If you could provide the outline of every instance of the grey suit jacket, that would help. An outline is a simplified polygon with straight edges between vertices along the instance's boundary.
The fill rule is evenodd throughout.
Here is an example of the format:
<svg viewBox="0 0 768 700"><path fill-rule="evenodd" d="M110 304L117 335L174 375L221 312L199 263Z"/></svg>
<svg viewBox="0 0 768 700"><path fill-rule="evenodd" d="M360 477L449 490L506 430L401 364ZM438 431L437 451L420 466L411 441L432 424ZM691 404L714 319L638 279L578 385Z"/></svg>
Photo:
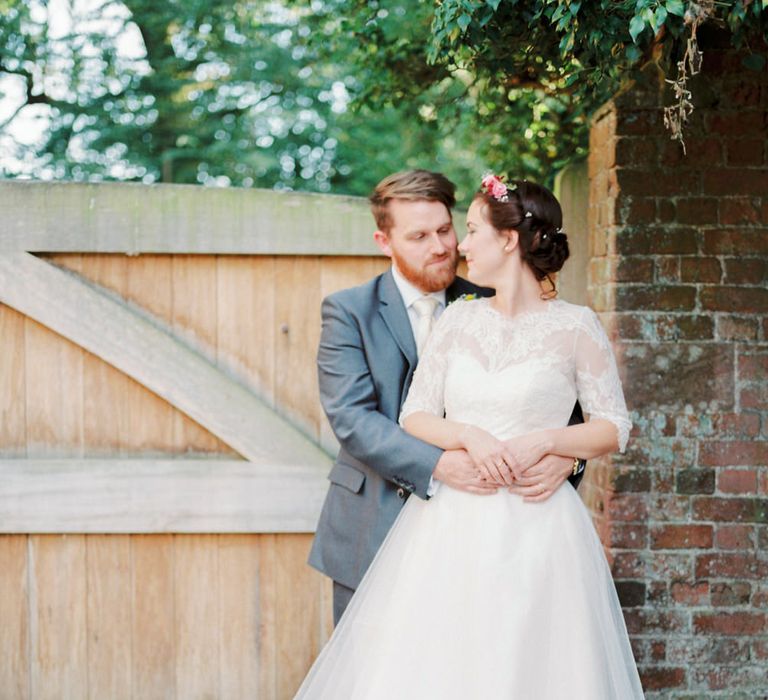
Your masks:
<svg viewBox="0 0 768 700"><path fill-rule="evenodd" d="M322 303L322 330L317 360L321 403L341 447L329 477L331 483L321 514L309 559L311 565L343 585L353 589L357 587L409 495L426 498L431 475L443 451L405 433L396 423L417 362L417 352L407 312L391 272L387 272L362 285L332 294ZM445 292L448 304L466 292L487 296L494 293L457 278Z"/></svg>

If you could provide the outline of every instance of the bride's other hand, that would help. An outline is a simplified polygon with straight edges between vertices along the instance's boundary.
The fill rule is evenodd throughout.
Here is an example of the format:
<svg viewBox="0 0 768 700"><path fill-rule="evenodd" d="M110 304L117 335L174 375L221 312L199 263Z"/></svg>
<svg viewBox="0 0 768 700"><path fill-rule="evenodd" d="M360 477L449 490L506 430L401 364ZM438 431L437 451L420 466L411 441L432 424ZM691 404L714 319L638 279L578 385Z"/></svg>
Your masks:
<svg viewBox="0 0 768 700"><path fill-rule="evenodd" d="M486 431L471 425L465 425L459 436L459 440L482 475L489 481L503 485L512 486L518 473L522 473L522 469L517 465L513 455L504 443Z"/></svg>
<svg viewBox="0 0 768 700"><path fill-rule="evenodd" d="M517 479L521 478L525 471L540 461L544 456L552 451L551 446L551 442L545 432L536 432L523 435L504 441L504 444L519 469L514 472Z"/></svg>
<svg viewBox="0 0 768 700"><path fill-rule="evenodd" d="M522 475L513 486L509 488L509 492L522 496L526 502L541 502L547 500L566 480L571 475L573 468L573 459L557 455L547 454L541 460L524 471Z"/></svg>

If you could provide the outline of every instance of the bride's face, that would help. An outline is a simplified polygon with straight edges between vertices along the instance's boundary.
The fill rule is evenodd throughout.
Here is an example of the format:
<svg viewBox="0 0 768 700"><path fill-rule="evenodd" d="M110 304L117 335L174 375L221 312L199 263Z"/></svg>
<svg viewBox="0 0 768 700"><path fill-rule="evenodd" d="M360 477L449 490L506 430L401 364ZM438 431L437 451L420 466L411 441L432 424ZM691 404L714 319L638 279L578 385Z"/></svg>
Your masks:
<svg viewBox="0 0 768 700"><path fill-rule="evenodd" d="M510 238L499 233L485 218L485 206L482 200L475 199L469 208L467 215L467 234L459 246L459 251L465 256L468 270L468 277L472 282L481 286L496 287L496 282L504 273L509 257L509 252Z"/></svg>

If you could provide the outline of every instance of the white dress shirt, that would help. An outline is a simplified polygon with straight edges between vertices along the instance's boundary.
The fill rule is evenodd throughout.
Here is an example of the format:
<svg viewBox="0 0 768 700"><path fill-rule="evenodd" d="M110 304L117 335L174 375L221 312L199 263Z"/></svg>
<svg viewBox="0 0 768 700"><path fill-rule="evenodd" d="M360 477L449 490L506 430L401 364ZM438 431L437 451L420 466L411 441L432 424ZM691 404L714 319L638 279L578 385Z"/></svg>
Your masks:
<svg viewBox="0 0 768 700"><path fill-rule="evenodd" d="M392 272L395 283L406 307L414 338L416 337L417 326L418 322L418 315L416 311L413 307L413 302L424 296L433 296L438 302L434 314L435 321L439 318L446 306L446 293L444 289L440 291L427 294L420 290L402 276L394 263L392 266Z"/></svg>

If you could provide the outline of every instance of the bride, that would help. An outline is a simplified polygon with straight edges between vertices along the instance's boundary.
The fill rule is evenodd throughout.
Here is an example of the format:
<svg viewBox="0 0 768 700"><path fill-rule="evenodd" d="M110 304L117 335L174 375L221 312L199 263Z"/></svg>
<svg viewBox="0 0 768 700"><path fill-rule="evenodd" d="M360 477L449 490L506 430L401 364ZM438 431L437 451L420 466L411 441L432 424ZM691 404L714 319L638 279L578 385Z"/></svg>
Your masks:
<svg viewBox="0 0 768 700"><path fill-rule="evenodd" d="M295 698L349 700L497 700L628 700L644 697L609 568L588 512L567 481L545 502L532 502L505 490L482 498L441 485L430 501L409 498L334 633L307 676ZM546 188L520 180L507 186L496 176L486 176L468 211L468 234L459 248L466 256L470 281L497 290L494 298L455 301L440 318L427 342L399 421L412 435L445 449L466 448L484 478L504 484L500 471L508 468L517 476L547 453L590 459L626 447L630 426L616 366L607 338L593 310L557 300L541 288L569 257L558 201ZM577 398L590 417L586 423L567 427L570 410Z"/></svg>

